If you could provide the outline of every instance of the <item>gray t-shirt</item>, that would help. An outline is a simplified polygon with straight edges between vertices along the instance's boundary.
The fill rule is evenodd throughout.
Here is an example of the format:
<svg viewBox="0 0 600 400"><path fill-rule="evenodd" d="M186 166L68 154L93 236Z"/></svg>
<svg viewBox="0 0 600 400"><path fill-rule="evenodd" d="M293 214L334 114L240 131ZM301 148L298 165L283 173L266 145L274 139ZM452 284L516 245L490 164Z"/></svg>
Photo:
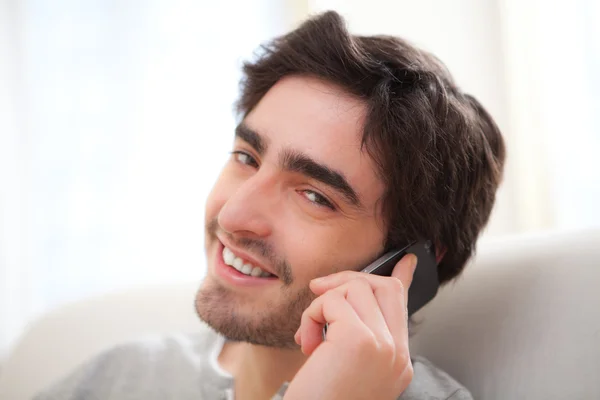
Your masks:
<svg viewBox="0 0 600 400"><path fill-rule="evenodd" d="M85 400L108 399L131 400L161 400L165 399L224 400L234 399L234 384L233 377L219 366L217 359L224 343L224 338L211 330L207 329L201 333L190 335L174 335L147 339L116 347L101 354L80 368L67 378L35 397L35 400ZM448 375L423 358L413 357L414 378L405 392L400 396L398 400L473 400L468 391ZM282 399L287 387L286 382L272 399Z"/></svg>

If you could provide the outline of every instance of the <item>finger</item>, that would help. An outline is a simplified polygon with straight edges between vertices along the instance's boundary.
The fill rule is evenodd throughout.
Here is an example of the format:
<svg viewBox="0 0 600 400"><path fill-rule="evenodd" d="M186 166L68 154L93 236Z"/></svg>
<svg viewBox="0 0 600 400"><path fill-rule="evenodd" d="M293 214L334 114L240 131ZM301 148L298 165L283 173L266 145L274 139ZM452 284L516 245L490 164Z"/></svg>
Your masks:
<svg viewBox="0 0 600 400"><path fill-rule="evenodd" d="M408 337L407 312L407 305L404 294L406 290L401 281L396 278L384 277L376 281L374 285L366 279L359 276L336 288L329 290L338 291L344 295L359 317L379 342L385 342L389 344L393 344L395 348L403 348L397 346L405 346L405 341Z"/></svg>
<svg viewBox="0 0 600 400"><path fill-rule="evenodd" d="M360 319L371 332L377 341L387 341L391 342L391 334L387 326L386 322L374 293L373 288L367 280L363 279L354 279L333 290L338 291L343 294L354 310Z"/></svg>
<svg viewBox="0 0 600 400"><path fill-rule="evenodd" d="M345 271L327 276L323 279L311 281L311 288L314 293L319 295L326 291L344 284L353 280L362 279L368 281L371 286L381 313L385 321L387 328L394 339L395 346L403 346L408 337L408 315L407 310L408 292L412 279L417 261L417 257L413 254L407 254L396 265L392 274L395 279L379 276L366 274L354 271Z"/></svg>
<svg viewBox="0 0 600 400"><path fill-rule="evenodd" d="M325 323L329 323L328 338L333 339L336 331L345 331L350 332L356 329L360 329L359 325L363 324L354 310L340 291L330 291L314 300L304 312L302 316L300 327L300 339L302 351L305 355L310 355L322 341L322 329ZM341 329L337 326L341 324Z"/></svg>
<svg viewBox="0 0 600 400"><path fill-rule="evenodd" d="M383 284L388 277L368 274L361 272L346 270L320 278L314 279L310 282L310 288L313 293L320 295L330 290L340 286L355 279L367 279L371 284L376 285L379 283Z"/></svg>
<svg viewBox="0 0 600 400"><path fill-rule="evenodd" d="M351 280L362 276L364 273L348 270L343 271L332 274L322 277L311 280L310 285L311 290L317 294L316 290L321 293L339 286Z"/></svg>
<svg viewBox="0 0 600 400"><path fill-rule="evenodd" d="M408 292L411 285L418 260L416 255L412 254L407 254L397 263L392 272L391 276L399 279L402 284L403 288L404 298L405 303L409 302L408 301Z"/></svg>
<svg viewBox="0 0 600 400"><path fill-rule="evenodd" d="M392 338L397 355L408 351L408 313L405 293L407 290L402 284L399 279L391 279L389 284L380 286L374 290L374 295L380 308L381 313Z"/></svg>
<svg viewBox="0 0 600 400"><path fill-rule="evenodd" d="M310 282L310 288L316 295L320 295L351 280L361 278L366 279L375 287L386 284L388 281L389 277L363 273L356 271L346 270L323 277L314 279ZM407 272L406 264L410 270L412 262L416 262L416 256L413 254L407 254L397 263L393 272L391 274L401 280L406 287L409 287L413 277L409 278L403 274Z"/></svg>
<svg viewBox="0 0 600 400"><path fill-rule="evenodd" d="M391 334L376 298L371 285L364 279L354 279L326 293L336 292L343 296L353 309L360 321L362 321L370 335L377 341L393 344L393 340ZM309 345L312 349L315 340L318 346L319 341L316 336L318 332L314 326L305 332L300 333L303 335L310 335ZM305 343L305 336L300 336L301 343ZM303 319L302 324L306 323ZM333 321L325 321L330 323Z"/></svg>

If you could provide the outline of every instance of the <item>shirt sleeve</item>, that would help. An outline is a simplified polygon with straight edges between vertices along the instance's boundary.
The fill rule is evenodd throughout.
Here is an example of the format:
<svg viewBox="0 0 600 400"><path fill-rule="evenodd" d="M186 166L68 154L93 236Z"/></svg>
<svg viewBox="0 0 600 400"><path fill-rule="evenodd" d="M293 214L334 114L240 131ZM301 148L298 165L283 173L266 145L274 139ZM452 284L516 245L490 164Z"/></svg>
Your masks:
<svg viewBox="0 0 600 400"><path fill-rule="evenodd" d="M61 380L57 382L45 390L35 396L33 400L52 400L99 399L99 394L95 389L96 383L94 377L97 377L97 371L101 371L104 367L110 354L106 353L99 356L89 361Z"/></svg>
<svg viewBox="0 0 600 400"><path fill-rule="evenodd" d="M463 388L460 388L457 390L449 397L445 400L473 400L473 398L469 391Z"/></svg>

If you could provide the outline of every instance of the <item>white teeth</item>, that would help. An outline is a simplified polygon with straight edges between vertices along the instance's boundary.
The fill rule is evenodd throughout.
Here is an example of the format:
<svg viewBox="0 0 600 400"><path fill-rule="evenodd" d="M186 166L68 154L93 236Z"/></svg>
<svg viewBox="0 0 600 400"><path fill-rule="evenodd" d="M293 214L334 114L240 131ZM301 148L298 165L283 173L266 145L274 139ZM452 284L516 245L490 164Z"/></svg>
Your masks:
<svg viewBox="0 0 600 400"><path fill-rule="evenodd" d="M241 270L241 272L247 275L250 275L253 270L253 266L251 264L245 263L247 264L244 264Z"/></svg>
<svg viewBox="0 0 600 400"><path fill-rule="evenodd" d="M265 271L258 267L256 267L249 263L245 263L243 259L236 257L232 251L226 247L224 247L222 252L224 263L231 266L245 275L249 275L255 277L269 277L273 275Z"/></svg>
<svg viewBox="0 0 600 400"><path fill-rule="evenodd" d="M228 248L224 247L223 252L223 259L226 264L231 265L232 265L233 261L235 257L233 254Z"/></svg>
<svg viewBox="0 0 600 400"><path fill-rule="evenodd" d="M233 262L233 267L241 272L243 264L243 260L236 256Z"/></svg>

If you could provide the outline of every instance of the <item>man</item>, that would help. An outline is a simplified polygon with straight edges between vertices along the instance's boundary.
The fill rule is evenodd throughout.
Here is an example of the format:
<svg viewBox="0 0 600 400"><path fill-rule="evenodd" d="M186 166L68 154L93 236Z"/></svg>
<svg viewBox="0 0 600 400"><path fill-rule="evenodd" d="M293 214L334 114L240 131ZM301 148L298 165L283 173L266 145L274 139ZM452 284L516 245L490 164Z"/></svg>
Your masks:
<svg viewBox="0 0 600 400"><path fill-rule="evenodd" d="M491 118L474 98L461 92L439 60L395 37L350 36L339 14L328 12L305 22L301 27L264 47L257 60L245 65L238 110L242 119L236 130L232 154L206 203L206 246L208 272L195 300L198 315L209 327L197 335L166 338L119 347L102 355L39 398L213 399L218 398L255 399L471 399L469 391L424 359L410 356L408 342L407 295L418 260L412 253L399 260L390 278L357 272L383 252L417 239L432 239L436 246L440 285L458 276L472 253L478 235L488 220L501 178L504 159L504 140ZM321 330L328 324L325 339Z"/></svg>

